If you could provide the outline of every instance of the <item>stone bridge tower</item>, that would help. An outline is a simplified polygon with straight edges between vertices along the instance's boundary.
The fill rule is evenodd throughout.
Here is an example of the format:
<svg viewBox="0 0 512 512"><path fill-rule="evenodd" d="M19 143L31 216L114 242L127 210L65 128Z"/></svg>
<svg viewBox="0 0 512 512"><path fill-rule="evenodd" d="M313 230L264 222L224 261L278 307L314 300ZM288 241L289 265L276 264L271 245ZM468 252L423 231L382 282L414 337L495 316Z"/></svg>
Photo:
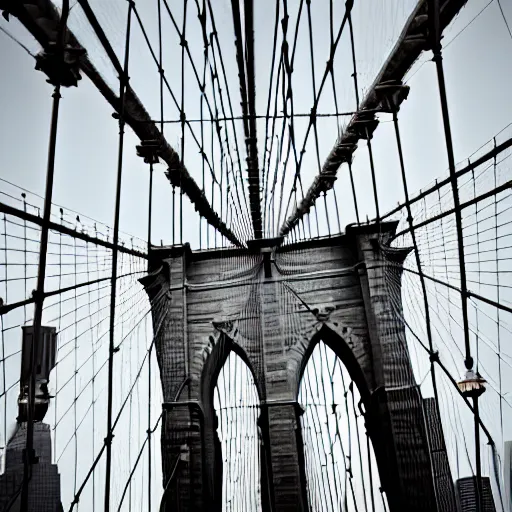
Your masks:
<svg viewBox="0 0 512 512"><path fill-rule="evenodd" d="M392 249L389 245L397 223L384 223L380 225L349 226L344 235L280 246L278 240L260 240L249 243L248 249L212 250L191 252L188 246L151 248L149 275L141 280L152 302L156 348L164 397L165 420L162 429L162 452L166 509L183 511L220 510L222 473L213 402L213 392L217 378L230 350L236 350L253 373L261 404L259 423L262 437L261 478L263 510L279 512L308 511L307 490L300 419L301 409L297 401L300 381L307 359L320 338L341 358L359 389L364 408L366 425L373 444L382 486L386 493L391 511L437 511L434 479L428 444L422 398L411 367L401 315L401 265L409 250Z"/></svg>

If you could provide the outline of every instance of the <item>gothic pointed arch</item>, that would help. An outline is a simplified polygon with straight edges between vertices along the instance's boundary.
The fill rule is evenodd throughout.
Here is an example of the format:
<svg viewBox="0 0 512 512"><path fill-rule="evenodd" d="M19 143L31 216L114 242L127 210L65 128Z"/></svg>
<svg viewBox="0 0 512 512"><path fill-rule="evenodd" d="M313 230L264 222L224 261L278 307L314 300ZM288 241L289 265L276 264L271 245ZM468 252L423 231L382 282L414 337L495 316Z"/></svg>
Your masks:
<svg viewBox="0 0 512 512"><path fill-rule="evenodd" d="M384 512L387 500L384 493L380 493L381 485L373 445L366 430L366 408L369 404L369 394L362 373L357 369L355 360L350 361L348 368L344 362L350 359L341 349L345 343L330 328L322 328L316 334L305 357L298 390L298 401L302 410L301 421L306 485L310 512L327 512L367 510ZM359 393L359 385L364 392Z"/></svg>
<svg viewBox="0 0 512 512"><path fill-rule="evenodd" d="M261 439L258 422L262 392L258 386L253 365L242 347L227 334L226 330L232 334L232 325L215 325L216 334L210 337L201 376L200 391L200 402L204 413L205 443L208 485L213 511L229 512L242 509L250 505L250 510L261 510L262 471L260 462L265 455L261 453Z"/></svg>

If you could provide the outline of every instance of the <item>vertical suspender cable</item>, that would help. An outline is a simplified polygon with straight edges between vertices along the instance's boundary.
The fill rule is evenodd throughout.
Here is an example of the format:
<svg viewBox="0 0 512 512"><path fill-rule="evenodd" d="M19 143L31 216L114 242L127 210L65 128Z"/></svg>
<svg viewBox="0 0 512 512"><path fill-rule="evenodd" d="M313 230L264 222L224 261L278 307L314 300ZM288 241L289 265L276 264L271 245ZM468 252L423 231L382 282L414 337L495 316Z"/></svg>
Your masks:
<svg viewBox="0 0 512 512"><path fill-rule="evenodd" d="M152 473L151 418L151 361L152 343L149 348L148 361L148 417L147 434L148 456L148 512L152 511ZM161 0L157 0L158 29L159 45L160 105L160 132L164 140L164 115L163 82L164 72L163 68L162 33L162 21L161 10L162 12ZM150 166L149 196L148 217L148 271L150 266L151 234L152 212L153 176L153 159L150 159ZM174 221L174 210L173 212L173 223Z"/></svg>
<svg viewBox="0 0 512 512"><path fill-rule="evenodd" d="M355 52L354 32L351 14L349 11L348 18L349 30L351 45L351 49L353 68L353 72L352 76L354 81L354 85L356 104L356 111L359 111L359 95L357 73L357 68ZM352 169L352 163L351 158L348 163L352 191L357 223L360 224L359 214L357 200L355 186Z"/></svg>
<svg viewBox="0 0 512 512"><path fill-rule="evenodd" d="M500 402L500 425L502 440L503 442L503 409L502 386L502 375L501 364L502 358L501 354L500 309L497 307L497 337L498 359L499 386ZM496 258L495 262L496 276L496 291L497 295L496 297L498 305L500 302L500 285L499 262L498 231L499 226L498 223L498 202L495 200L494 207L495 241L495 254ZM498 185L497 178L497 156L495 153L493 163L494 188L496 189ZM494 148L496 151L496 136L493 140L494 144Z"/></svg>
<svg viewBox="0 0 512 512"><path fill-rule="evenodd" d="M338 233L342 233L340 218L339 210L336 192L335 188L333 186L333 192L334 200L336 211L337 220L338 228Z"/></svg>
<svg viewBox="0 0 512 512"><path fill-rule="evenodd" d="M203 73L202 88L200 98L200 129L201 147L201 151L204 151L204 128L203 109L204 99L206 87L206 77L207 55L207 48L205 45L204 54ZM205 194L205 162L203 157L202 162L202 193ZM200 215L199 222L199 248L202 249L202 219ZM203 1L203 14L204 12L204 0ZM208 230L208 223L205 228Z"/></svg>
<svg viewBox="0 0 512 512"><path fill-rule="evenodd" d="M172 185L172 212L173 210L172 219L172 244L174 247L175 243L175 189L175 185Z"/></svg>
<svg viewBox="0 0 512 512"><path fill-rule="evenodd" d="M162 141L165 137L164 132L164 101L163 92L164 80L162 40L162 33L161 0L157 0L158 29L159 47L159 64L158 68L159 74L160 98L160 130ZM151 159L150 164L149 200L148 229L148 257L151 247L151 233L152 211L153 178L153 163ZM151 455L149 450L149 459L151 459ZM149 257L148 259L148 266L149 264Z"/></svg>
<svg viewBox="0 0 512 512"><path fill-rule="evenodd" d="M422 270L421 258L420 258L411 208L402 148L398 120L398 106L394 103L391 105L393 113L393 120L395 131L399 159L405 198L405 202L407 213L407 219L410 229L416 264L418 270L422 292L425 315L426 330L430 355L430 371L435 400L435 407L439 408L439 400L436 380L434 363L435 359L431 327L429 304L425 279ZM437 497L438 491L435 479L434 482L434 487Z"/></svg>
<svg viewBox="0 0 512 512"><path fill-rule="evenodd" d="M353 72L352 76L354 81L355 94L356 100L356 109L358 112L360 103L359 99L359 95L357 73L357 67L356 62L355 51L354 34L352 21L351 12L349 12L348 16L349 32L350 34L351 48L353 67Z"/></svg>
<svg viewBox="0 0 512 512"><path fill-rule="evenodd" d="M152 395L151 382L152 375L151 374L151 356L152 348L153 344L151 344L149 349L148 364L148 428L147 432L148 440L148 512L151 512L152 477L152 464L151 441L151 436L152 432L151 427L151 399Z"/></svg>
<svg viewBox="0 0 512 512"><path fill-rule="evenodd" d="M183 17L183 24L181 44L182 48L181 65L181 105L180 109L181 125L182 130L181 133L181 161L184 162L185 129L185 120L186 118L184 110L184 98L185 76L184 77L185 69L185 46L187 45L186 36L187 3L188 4L187 0L184 0L183 5L184 12ZM183 244L183 187L180 186L180 244ZM213 202L211 207L214 207Z"/></svg>
<svg viewBox="0 0 512 512"><path fill-rule="evenodd" d="M96 454L95 437L94 433L96 430L96 419L95 408L94 406L96 401L95 388L95 378L94 376L92 388L93 392L92 429L92 453ZM96 293L96 308L95 315L100 316L100 286L98 282ZM95 512L96 498L96 479L93 475L92 482L93 512ZM99 252L96 247L95 254L96 273L99 275L100 263L100 259ZM100 325L98 321L96 325L96 338L100 338ZM93 375L96 376L95 365L95 355L93 355L92 365ZM96 238L98 238L98 232L96 223L94 223L94 227Z"/></svg>
<svg viewBox="0 0 512 512"><path fill-rule="evenodd" d="M78 307L76 286L74 292L74 317L73 321L74 325L74 331L73 335L74 339L74 371L73 380L74 390L73 409L74 431L74 456L75 460L74 477L73 493L76 494L77 482L78 457L77 420L77 402L78 398L77 387L78 363L78 320L77 315ZM73 262L74 284L77 285L77 239L73 238ZM75 225L75 230L78 231L78 221ZM77 222L79 218L77 215Z"/></svg>
<svg viewBox="0 0 512 512"><path fill-rule="evenodd" d="M454 206L454 212L456 224L460 279L461 299L465 348L465 366L468 371L473 369L473 359L471 354L468 313L468 301L462 220L453 146L448 108L448 104L442 57L442 51L440 27L440 11L439 0L428 0L428 13L430 25L431 42L433 57L436 67L444 129L450 177ZM476 397L474 402L475 432L476 485L478 498L478 505L477 510L482 511L481 468L479 434L479 411Z"/></svg>
<svg viewBox="0 0 512 512"><path fill-rule="evenodd" d="M476 511L479 512L484 512L483 501L482 489L481 482L481 464L480 441L479 409L479 396L473 396L473 405L475 441L475 455L476 477L477 504Z"/></svg>
<svg viewBox="0 0 512 512"><path fill-rule="evenodd" d="M352 167L352 163L350 160L348 163L350 179L351 181L351 185L353 197L354 205L356 215L356 219L359 226L360 223L360 219L359 215L357 199L356 194L355 185L353 177Z"/></svg>
<svg viewBox="0 0 512 512"><path fill-rule="evenodd" d="M451 185L454 203L458 245L459 266L461 285L461 300L464 332L465 348L465 365L468 370L472 369L473 365L473 360L470 347L468 313L467 306L467 289L462 221L453 147L448 108L448 104L444 74L440 36L439 11L439 0L429 0L428 9L431 26L433 57L436 66L445 137L449 168Z"/></svg>
<svg viewBox="0 0 512 512"><path fill-rule="evenodd" d="M29 490L29 484L34 456L33 445L33 427L35 388L35 363L37 350L40 342L40 334L42 319L44 296L44 291L49 230L49 223L51 214L55 161L60 95L60 83L56 83L52 97L53 101L46 182L43 218L41 230L38 268L37 287L35 293L34 319L33 328L33 338L30 350L30 377L28 394L26 446L20 508L21 512L28 512ZM61 19L57 36L56 58L64 60L64 48L66 24L69 13L69 0L63 0Z"/></svg>
<svg viewBox="0 0 512 512"><path fill-rule="evenodd" d="M367 429L366 432L367 455L368 463L369 478L370 486L370 492L372 512L375 512L375 501L374 494L373 475L371 455L370 450L371 450L370 439Z"/></svg>
<svg viewBox="0 0 512 512"><path fill-rule="evenodd" d="M353 389L354 384L351 382L349 389L351 396L352 405L352 409L356 426L356 435L357 447L358 451L361 482L363 494L364 506L365 512L368 512L368 505L366 491L365 480L365 476L363 470L361 446L359 427L357 421L357 413Z"/></svg>
<svg viewBox="0 0 512 512"><path fill-rule="evenodd" d="M1 351L2 363L2 382L3 386L2 393L4 399L3 432L5 445L7 442L7 397L6 374L5 344L6 343L5 336L5 331L4 316L0 315L1 339L2 347ZM6 216L4 213L3 218L3 239L4 245L3 249L6 272L6 278L4 282L5 287L3 299L8 305L8 283L7 276L8 262L7 225Z"/></svg>
<svg viewBox="0 0 512 512"><path fill-rule="evenodd" d="M62 289L62 272L62 233L59 233L59 289ZM59 319L58 322L57 331L59 334L61 330L62 314L62 300L59 301L58 315ZM58 406L58 393L56 393L54 400L54 409L55 413L54 418L54 423L56 426L58 419L57 413L59 409ZM54 431L54 438L53 442L54 446L54 460L57 460L57 428ZM59 364L55 368L55 386L58 390L58 384ZM64 224L64 215L63 208L60 208L60 220L61 224ZM22 194L24 198L24 209L26 212L26 207L25 194ZM94 396L94 381L92 386L93 390L93 398ZM90 280L88 274L88 281ZM93 369L94 367L94 361L93 363Z"/></svg>
<svg viewBox="0 0 512 512"><path fill-rule="evenodd" d="M163 68L162 33L161 0L157 0L158 27L159 47L159 64L160 86L160 132L163 140L164 136L164 105L163 94L164 72Z"/></svg>
<svg viewBox="0 0 512 512"><path fill-rule="evenodd" d="M214 135L214 130L212 126L210 126L210 144L212 159L212 168L214 168L215 162L215 158ZM213 208L215 208L215 183L212 182L211 193L211 203ZM213 236L214 240L214 248L217 248L217 230L214 230Z"/></svg>
<svg viewBox="0 0 512 512"><path fill-rule="evenodd" d="M376 211L376 219L377 223L380 223L380 217L378 196L376 178L374 164L372 147L371 144L372 134L366 127L366 135L368 151L369 156L371 173L374 196L375 205Z"/></svg>
<svg viewBox="0 0 512 512"><path fill-rule="evenodd" d="M152 207L153 185L153 161L150 161L149 176L149 188L148 211L148 233L147 238L148 242L148 266L149 264L149 255L151 248L151 239L152 217Z"/></svg>
<svg viewBox="0 0 512 512"><path fill-rule="evenodd" d="M124 113L124 108L125 92L128 85L128 69L130 42L131 20L133 5L133 0L129 0L129 6L128 10L125 47L125 55L123 73L119 78L120 84L119 138L116 195L115 212L113 236L112 265L110 307L109 344L108 377L107 420L107 435L105 439L106 451L106 460L104 506L104 512L109 512L110 506L111 469L112 451L112 412L113 390L113 362L115 350L114 345L117 268L119 235L121 190L123 163L124 133L125 124Z"/></svg>
<svg viewBox="0 0 512 512"><path fill-rule="evenodd" d="M324 195L323 193L324 199L324 205L326 214L326 218L328 230L328 236L331 237L331 233L330 222L327 204L326 192L324 190Z"/></svg>

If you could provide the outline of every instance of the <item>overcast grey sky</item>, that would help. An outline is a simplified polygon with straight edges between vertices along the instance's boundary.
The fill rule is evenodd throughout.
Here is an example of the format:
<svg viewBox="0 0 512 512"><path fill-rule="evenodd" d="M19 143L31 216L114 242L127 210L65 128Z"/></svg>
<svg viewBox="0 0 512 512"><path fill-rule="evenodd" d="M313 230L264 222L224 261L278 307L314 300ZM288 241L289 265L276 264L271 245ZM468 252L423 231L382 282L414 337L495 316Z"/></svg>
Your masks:
<svg viewBox="0 0 512 512"><path fill-rule="evenodd" d="M496 0L470 0L444 35L444 61L456 161L463 160L512 122L510 87L512 79L512 41ZM111 117L112 109L85 76L77 88L63 90L58 137L54 201L109 225L113 224L118 142L118 122ZM41 72L34 71L34 59L0 31L0 177L39 194L44 193L52 89ZM399 117L410 191L415 192L436 178L446 176L447 162L435 69L428 52L419 59L406 78L411 90ZM353 13L360 92L362 98L384 61L416 0L356 0ZM125 147L121 218L121 230L146 239L148 168L135 154L136 137L128 129ZM385 114L372 143L382 213L403 199L393 126ZM265 114L269 89L275 2L268 0L255 2L256 114ZM138 27L134 22L130 66L131 84L153 118L159 118L159 82L157 71ZM214 0L214 12L235 115L241 114L230 1ZM309 113L313 101L306 13L302 14L293 79L294 107L296 113ZM165 165L155 165L153 240L170 244L172 231L171 186L164 175ZM127 1L123 0L89 0L118 55L122 61ZM356 110L348 30L344 31L334 64L340 112ZM327 61L329 46L329 1L312 1L315 71L317 89ZM164 52L163 68L179 102L181 92L181 50L176 33L165 11L163 15ZM116 77L73 0L70 25L109 84L116 90ZM353 167L361 217L375 217L367 152L363 141L356 153ZM347 167L342 166L336 186L342 228L355 219ZM195 61L202 72L203 47L195 2L188 2L186 35ZM185 66L185 111L189 119L199 118L200 93L189 63ZM323 163L338 135L338 123L332 118L318 121L320 159ZM158 48L156 0L136 3L154 48ZM189 132L185 132L184 161L191 175L201 184L201 158ZM185 200L183 241L199 247L197 216ZM318 171L313 139L310 135L301 173L306 188ZM1 17L0 26L25 43L34 54L38 46L14 18L9 24ZM165 137L176 150L180 147L181 130L178 124L165 125ZM326 86L318 110L323 113L334 112L332 88ZM289 1L290 20L287 40L292 43L299 1ZM164 97L165 119L180 118L168 92ZM260 167L263 160L265 121L257 121ZM284 197L286 201L295 169L291 158L285 173ZM295 120L296 136L300 150L308 119ZM345 2L334 1L334 32L338 30ZM242 124L238 120L236 129L243 164L246 160ZM171 2L179 27L183 19L182 2ZM512 1L500 0L506 17L512 25ZM322 205L319 211L321 234L327 234ZM219 173L220 150L214 143L214 162ZM210 198L211 183L207 175L206 190ZM334 206L330 198L329 213L334 219ZM205 141L205 151L211 155L211 143ZM470 26L466 26L481 10L485 9ZM283 38L279 25L278 49ZM340 129L348 119L340 117ZM192 125L199 137L199 124ZM219 209L218 194L214 206ZM285 170L281 161L278 172ZM276 134L282 130L278 121ZM227 128L233 142L233 132Z"/></svg>
<svg viewBox="0 0 512 512"><path fill-rule="evenodd" d="M495 0L444 52L456 160L464 159L510 122L512 106L506 99L512 68L512 62L507 58L512 43ZM117 150L117 123L111 116L111 109L85 76L78 88L64 91L57 154L55 201L112 224ZM1 33L0 56L4 77L0 83L3 121L1 128L3 177L40 194L44 189L47 141L41 134L48 131L51 103L51 90L43 75L33 71L33 59ZM400 113L401 130L411 191L415 191L446 172L447 168L434 65L428 61L408 82L411 92ZM368 1L355 2L354 20L360 89L366 90L385 58L415 2L411 0L372 3ZM122 202L122 229L145 239L147 208L147 168L135 155L136 137L127 136ZM401 187L396 186L399 175L392 123L381 122L373 142L381 207L384 212L401 199ZM267 2L258 2L255 7L257 114L266 112L273 33L274 13ZM153 117L159 118L159 87L157 71L134 22L130 72L132 85ZM304 12L299 32L296 64L293 77L294 107L297 113L308 113L313 103L306 17ZM235 114L240 112L230 8L229 1L218 1L214 8L219 33ZM165 167L160 165L155 174L154 238L170 242L171 188L163 174ZM347 31L340 42L335 68L340 112L354 110L355 106ZM108 2L91 2L109 35L118 53L122 55L125 0ZM328 48L328 2L316 2L312 13L317 84L323 74ZM164 70L179 101L181 57L176 34L164 12ZM362 142L355 156L354 173L361 210L374 217L374 209L368 188L369 172L367 152ZM355 221L347 170L342 168L336 186L343 224ZM189 1L187 31L190 47L199 69L202 63L202 42L194 5ZM482 0L470 0L444 36L447 43L488 3ZM322 163L337 138L336 120L323 118L319 123L320 158ZM188 64L185 85L187 92L185 110L189 119L199 115L199 93ZM197 147L187 132L185 142L185 162L191 174L201 182L201 162ZM155 49L158 45L155 2L141 2L139 9ZM302 172L304 186L309 185L317 169L313 140L310 136ZM91 58L115 88L114 75L92 43ZM194 214L187 208L185 224L191 227L183 239L197 245L197 221ZM78 13L79 5L75 9L75 32L86 41L94 41ZM179 147L181 131L177 124L165 128L166 137L174 147ZM332 89L326 86L318 111L333 112ZM13 20L9 25L2 19L2 26L23 40L28 40L24 31ZM178 119L178 113L167 93L164 98L166 119ZM298 2L290 2L290 24L288 39L292 40ZM297 141L302 141L307 120L297 119L295 125ZM262 159L265 125L263 120L258 123L259 150ZM343 2L335 2L335 34L341 18ZM181 5L172 6L179 26L181 22ZM512 17L510 2L502 2L507 15ZM243 151L242 129L239 121L239 144ZM413 74L423 61L423 56L408 75ZM288 168L287 175L293 176L293 169ZM199 136L199 125L193 127ZM33 51L38 46L28 43Z"/></svg>

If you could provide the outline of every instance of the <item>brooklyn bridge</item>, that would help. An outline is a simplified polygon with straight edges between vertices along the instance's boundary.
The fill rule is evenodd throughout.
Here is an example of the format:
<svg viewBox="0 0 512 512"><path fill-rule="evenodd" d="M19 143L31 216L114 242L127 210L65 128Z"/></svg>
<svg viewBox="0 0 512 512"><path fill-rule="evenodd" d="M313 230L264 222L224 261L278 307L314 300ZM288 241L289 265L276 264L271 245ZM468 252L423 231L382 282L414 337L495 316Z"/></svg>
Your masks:
<svg viewBox="0 0 512 512"><path fill-rule="evenodd" d="M512 4L506 0L108 0L0 0L0 163L0 510L27 512L89 511L348 512L512 512L512 166L512 105L509 88L512 77Z"/></svg>

